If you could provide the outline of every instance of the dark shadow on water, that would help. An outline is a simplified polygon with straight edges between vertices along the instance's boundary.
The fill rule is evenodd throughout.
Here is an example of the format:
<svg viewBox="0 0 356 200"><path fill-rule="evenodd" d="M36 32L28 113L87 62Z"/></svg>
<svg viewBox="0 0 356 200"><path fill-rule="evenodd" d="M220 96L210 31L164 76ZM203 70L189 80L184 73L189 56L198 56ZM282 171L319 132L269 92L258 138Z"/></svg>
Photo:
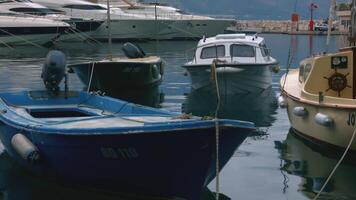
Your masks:
<svg viewBox="0 0 356 200"><path fill-rule="evenodd" d="M285 141L275 141L275 148L280 152L281 166L281 172L285 178L283 183L285 190L288 190L288 176L291 175L302 177L299 190L302 194L311 199L318 193L338 161L340 157L336 158L327 153L327 151L323 151L319 148L314 148L315 146L300 137L291 129L290 130ZM356 165L351 163L343 162L339 167L336 172L327 185L320 199L356 199L356 192L354 188L356 184Z"/></svg>
<svg viewBox="0 0 356 200"><path fill-rule="evenodd" d="M80 199L93 200L170 200L166 198L156 197L135 196L135 194L125 194L123 193L117 194L86 189L56 183L45 178L33 175L13 161L9 155L4 150L0 155L0 199L9 200L76 200ZM215 194L207 188L201 193L201 200L215 200ZM230 200L227 196L220 194L221 200Z"/></svg>
<svg viewBox="0 0 356 200"><path fill-rule="evenodd" d="M262 92L254 93L230 93L226 94L222 93L220 94L221 98L220 101L219 118L235 119L254 122L257 127L267 127L271 126L275 119L274 115L278 107L276 101L276 96L274 92L271 87ZM210 87L203 90L193 90L188 95L185 101L182 106L182 111L185 113L190 113L194 115L201 116L214 116L217 105L217 96L215 87Z"/></svg>
<svg viewBox="0 0 356 200"><path fill-rule="evenodd" d="M115 98L127 101L131 103L157 108L160 108L161 103L163 103L164 99L164 93L160 90L159 86L151 86L153 87L135 88L123 88L118 90L110 91L104 91L106 95ZM86 90L86 88L83 89Z"/></svg>

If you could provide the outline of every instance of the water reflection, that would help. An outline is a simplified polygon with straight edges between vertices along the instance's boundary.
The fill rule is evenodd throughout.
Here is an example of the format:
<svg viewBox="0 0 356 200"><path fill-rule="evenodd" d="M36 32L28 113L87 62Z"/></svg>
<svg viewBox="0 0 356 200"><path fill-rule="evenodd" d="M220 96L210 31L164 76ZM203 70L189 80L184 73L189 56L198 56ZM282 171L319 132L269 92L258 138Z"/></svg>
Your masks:
<svg viewBox="0 0 356 200"><path fill-rule="evenodd" d="M279 149L282 162L281 170L289 174L298 176L303 179L299 185L299 191L309 198L313 198L323 185L339 159L327 156L296 135L296 133L291 129L285 141L281 142L275 142L277 148ZM356 199L356 191L353 189L356 184L356 165L344 164L340 165L333 177L326 187L323 194L320 199ZM284 184L288 185L287 180Z"/></svg>
<svg viewBox="0 0 356 200"><path fill-rule="evenodd" d="M137 89L132 89L116 91L112 91L106 94L109 96L120 99L130 102L138 104L157 108L161 107L161 103L163 103L164 99L164 93L161 92L158 86L152 86L154 87L149 87Z"/></svg>
<svg viewBox="0 0 356 200"><path fill-rule="evenodd" d="M41 177L38 177L33 175L16 164L7 153L3 151L0 155L0 199L7 200L49 200L47 199L56 200L76 200L80 199L93 200L158 200L170 199L159 197L136 196L133 194L117 194L107 193L71 187L58 184ZM211 192L207 187L201 194L201 200L215 200L215 193ZM220 200L226 200L231 199L220 193Z"/></svg>
<svg viewBox="0 0 356 200"><path fill-rule="evenodd" d="M221 93L220 107L219 112L219 118L237 119L241 120L250 121L254 122L258 127L266 127L270 126L275 120L274 114L278 107L276 103L276 97L274 92L270 86L269 88L261 92L251 93ZM210 87L209 89L199 90L192 90L190 94L187 97L185 102L183 103L182 108L183 112L187 113L191 113L198 116L214 116L217 105L217 96L215 87Z"/></svg>

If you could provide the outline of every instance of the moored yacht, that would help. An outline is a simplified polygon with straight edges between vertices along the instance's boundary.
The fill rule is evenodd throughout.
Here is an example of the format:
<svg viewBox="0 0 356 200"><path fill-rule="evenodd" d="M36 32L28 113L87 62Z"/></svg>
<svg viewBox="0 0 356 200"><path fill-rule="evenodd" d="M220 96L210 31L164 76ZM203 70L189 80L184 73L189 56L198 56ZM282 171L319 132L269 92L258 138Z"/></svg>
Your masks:
<svg viewBox="0 0 356 200"><path fill-rule="evenodd" d="M0 12L0 45L42 45L53 41L57 39L58 37L69 29L70 25L64 22L41 18L36 18L28 16L13 14L15 13L10 13Z"/></svg>
<svg viewBox="0 0 356 200"><path fill-rule="evenodd" d="M135 40L144 39L150 39L154 38L157 33L162 29L166 27L174 21L170 20L157 20L150 18L145 17L141 15L131 14L125 13L119 8L111 8L110 12L111 18L111 36L113 40L124 40L131 39ZM99 4L91 3L86 1L78 0L63 0L59 1L45 0L34 0L33 2L39 3L48 7L52 9L60 10L66 13L66 15L76 18L89 18L97 20L107 20L107 6L103 4ZM108 39L108 27L107 23L103 23L92 35L95 39L104 40Z"/></svg>
<svg viewBox="0 0 356 200"><path fill-rule="evenodd" d="M236 93L253 93L257 92L261 93L270 87L272 82L272 73L278 71L278 61L271 56L263 38L256 35L250 36L243 34L222 34L214 37L204 38L199 41L193 60L185 64L183 67L188 71L191 78L193 89L200 89L216 83L212 79L215 75L220 85L224 85L224 92L233 94Z"/></svg>
<svg viewBox="0 0 356 200"><path fill-rule="evenodd" d="M18 13L26 15L30 15L37 18L45 18L65 22L71 25L70 29L69 29L65 35L62 35L61 40L67 40L71 39L72 40L84 40L90 37L90 33L98 28L103 22L103 20L97 20L81 18L73 18L64 14L66 13L60 10L52 9L46 7L42 5L25 0L10 0L2 1L0 0L0 11L7 12Z"/></svg>
<svg viewBox="0 0 356 200"><path fill-rule="evenodd" d="M210 37L222 33L236 21L230 17L222 16L225 18L218 18L206 16L191 14L185 12L181 10L167 5L159 4L149 4L118 0L113 1L111 0L114 6L123 10L124 12L137 15L141 15L146 18L150 18L165 21L173 20L173 23L158 32L156 37L159 39L190 39L201 38L204 36ZM99 0L99 2L103 2L105 0Z"/></svg>

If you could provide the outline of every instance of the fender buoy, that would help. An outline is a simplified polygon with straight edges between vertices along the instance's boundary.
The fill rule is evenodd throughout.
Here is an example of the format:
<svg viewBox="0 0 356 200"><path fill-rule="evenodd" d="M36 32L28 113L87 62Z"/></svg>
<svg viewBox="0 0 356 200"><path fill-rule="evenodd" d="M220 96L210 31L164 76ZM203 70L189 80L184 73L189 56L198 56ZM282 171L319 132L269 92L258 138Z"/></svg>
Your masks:
<svg viewBox="0 0 356 200"><path fill-rule="evenodd" d="M35 145L24 135L20 133L18 133L14 135L11 140L11 144L15 151L25 160L31 163L38 161L40 159L40 155L39 151Z"/></svg>
<svg viewBox="0 0 356 200"><path fill-rule="evenodd" d="M304 117L308 115L308 111L303 107L295 107L293 110L293 114L299 117Z"/></svg>
<svg viewBox="0 0 356 200"><path fill-rule="evenodd" d="M332 127L333 125L333 119L327 115L321 113L317 113L315 116L315 122L320 125L327 127Z"/></svg>

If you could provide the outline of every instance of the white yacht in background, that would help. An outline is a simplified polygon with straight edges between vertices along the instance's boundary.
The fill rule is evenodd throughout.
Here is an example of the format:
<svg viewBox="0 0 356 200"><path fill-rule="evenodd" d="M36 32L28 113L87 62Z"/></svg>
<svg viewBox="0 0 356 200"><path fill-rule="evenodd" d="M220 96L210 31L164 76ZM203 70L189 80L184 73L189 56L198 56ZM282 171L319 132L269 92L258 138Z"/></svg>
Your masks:
<svg viewBox="0 0 356 200"><path fill-rule="evenodd" d="M58 21L42 18L37 18L29 16L15 14L13 13L0 12L0 45L10 46L15 45L43 45L51 42L57 39L60 35L64 33L69 29L70 25L64 22Z"/></svg>
<svg viewBox="0 0 356 200"><path fill-rule="evenodd" d="M111 8L111 31L113 40L141 39L150 39L154 38L156 34L173 22L172 20L156 20L153 18L148 18L141 15L131 14L124 12L119 8ZM62 0L58 1L52 0L34 0L32 1L38 3L53 9L60 10L66 13L66 15L77 18L89 18L97 20L107 20L107 10L106 5L102 4L96 4L81 0ZM106 22L97 29L92 35L95 39L104 40L108 40L108 33L107 26Z"/></svg>
<svg viewBox="0 0 356 200"><path fill-rule="evenodd" d="M279 71L278 61L271 56L263 38L256 35L236 34L222 34L214 37L204 38L199 41L193 60L187 63L183 66L189 73L192 83L192 89L199 89L204 88L212 84L215 85L216 77L220 87L224 87L224 92L235 94L239 94L244 93L248 94L255 93L262 93L272 85L272 73Z"/></svg>
<svg viewBox="0 0 356 200"><path fill-rule="evenodd" d="M51 9L39 4L32 2L28 0L0 0L0 12L15 13L19 13L25 15L29 15L33 16L37 18L44 18L61 21L65 22L71 25L70 29L59 39L64 40L85 40L89 38L91 32L96 30L104 21L100 21L91 19L79 18L73 18L64 14L66 13L60 10Z"/></svg>
<svg viewBox="0 0 356 200"><path fill-rule="evenodd" d="M173 23L172 23L164 29L160 30L157 35L157 39L183 39L202 38L203 36L210 37L222 33L229 27L237 20L230 18L215 18L207 16L189 14L179 9L170 6L159 4L148 4L133 2L129 0L110 0L113 6L122 9L124 12L137 15L141 15L146 18L150 18L160 20L173 20ZM97 0L101 3L107 0Z"/></svg>

